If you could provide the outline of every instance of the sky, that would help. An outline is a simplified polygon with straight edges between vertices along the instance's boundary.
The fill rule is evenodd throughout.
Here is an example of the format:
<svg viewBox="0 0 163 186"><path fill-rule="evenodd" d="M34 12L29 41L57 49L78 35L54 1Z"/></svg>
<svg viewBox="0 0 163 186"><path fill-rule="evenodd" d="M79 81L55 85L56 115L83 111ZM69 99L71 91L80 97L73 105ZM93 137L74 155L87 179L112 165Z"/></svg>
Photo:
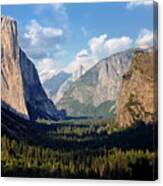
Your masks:
<svg viewBox="0 0 163 186"><path fill-rule="evenodd" d="M152 1L140 1L138 2L130 2L86 3L45 4L13 5L3 5L1 9L3 15L12 17L17 21L19 37L19 41L22 48L37 67L41 80L43 81L59 71L64 70L70 73L75 72L82 65L86 70L90 68L101 59L110 56L110 55L127 49L136 47L143 48L147 48L153 44L153 6Z"/></svg>

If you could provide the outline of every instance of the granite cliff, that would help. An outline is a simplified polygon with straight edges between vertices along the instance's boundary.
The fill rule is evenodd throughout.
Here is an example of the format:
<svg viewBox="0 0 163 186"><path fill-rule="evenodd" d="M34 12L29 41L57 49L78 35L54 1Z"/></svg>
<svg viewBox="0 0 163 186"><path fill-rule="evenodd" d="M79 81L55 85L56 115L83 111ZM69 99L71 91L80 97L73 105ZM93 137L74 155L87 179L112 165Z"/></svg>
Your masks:
<svg viewBox="0 0 163 186"><path fill-rule="evenodd" d="M14 20L4 17L2 17L1 20L1 100L5 102L6 104L11 105L11 107L19 113L21 113L24 115L28 115L28 111L26 107L24 94L23 81L21 74L21 69L19 61L20 54L19 49L17 34L17 30L16 23Z"/></svg>
<svg viewBox="0 0 163 186"><path fill-rule="evenodd" d="M11 18L7 17L1 17L1 66L2 64L1 71L2 76L1 85L1 98L2 102L12 108L16 112L29 118L33 120L40 118L57 120L65 117L65 112L61 111L58 111L52 101L48 99L46 94L43 89L39 79L38 73L34 65L22 50L19 45L18 40L18 36L17 25L16 21Z"/></svg>
<svg viewBox="0 0 163 186"><path fill-rule="evenodd" d="M124 127L132 124L135 123L140 120L146 123L148 123L155 122L157 117L157 62L157 56L156 52L140 51L136 51L132 61L131 67L129 71L123 76L122 84L119 98L117 108L117 121L121 127Z"/></svg>

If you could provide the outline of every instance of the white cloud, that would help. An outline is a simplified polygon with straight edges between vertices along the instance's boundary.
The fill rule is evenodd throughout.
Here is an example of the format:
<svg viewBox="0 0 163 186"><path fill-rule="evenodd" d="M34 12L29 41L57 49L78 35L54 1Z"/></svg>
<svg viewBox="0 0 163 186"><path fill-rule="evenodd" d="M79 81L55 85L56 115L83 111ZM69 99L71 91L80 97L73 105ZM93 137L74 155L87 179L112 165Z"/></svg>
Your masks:
<svg viewBox="0 0 163 186"><path fill-rule="evenodd" d="M147 29L142 29L144 30L141 30L138 36L138 37L135 42L136 47L144 49L148 48L152 46L153 46L153 32Z"/></svg>
<svg viewBox="0 0 163 186"><path fill-rule="evenodd" d="M132 39L129 38L131 37L124 36L117 38L110 38L110 40L106 34L104 34L97 37L92 38L89 42L89 46L92 53L92 54L98 58L106 57L112 54L120 51L125 50L131 47L132 43Z"/></svg>
<svg viewBox="0 0 163 186"><path fill-rule="evenodd" d="M91 39L90 40L88 43L91 51L94 56L97 56L102 55L100 54L104 52L103 47L104 49L104 45L107 39L107 35L105 34L103 34L98 37L94 37Z"/></svg>
<svg viewBox="0 0 163 186"><path fill-rule="evenodd" d="M88 51L85 49L81 50L80 52L78 52L76 56L80 58L83 57L87 57L88 55Z"/></svg>
<svg viewBox="0 0 163 186"><path fill-rule="evenodd" d="M25 33L21 39L21 44L22 48L26 51L27 55L35 62L36 65L38 62L39 70L39 74L42 80L42 77L47 75L45 74L49 74L49 69L51 73L54 66L50 66L49 68L50 61L47 60L48 59L50 59L54 61L55 59L56 54L62 50L62 49L60 45L64 37L64 33L62 29L53 27L45 27L43 26L35 20L31 20L31 21L26 27ZM46 59L46 63L45 64L45 59ZM48 72L45 73L45 70L46 71ZM44 70L44 71L42 70L43 68ZM55 67L54 70L55 72ZM42 66L41 64L42 62Z"/></svg>
<svg viewBox="0 0 163 186"><path fill-rule="evenodd" d="M109 39L107 40L104 45L104 50L106 47L107 52L108 50L109 55L120 51L125 50L131 47L132 43L132 39L131 38L126 36L123 36L119 38L115 38Z"/></svg>
<svg viewBox="0 0 163 186"><path fill-rule="evenodd" d="M60 55L66 51L62 48L62 44L66 39L66 38L69 33L68 15L65 7L64 4L60 3L55 3L53 4L37 5L35 9L35 14L37 14L37 16L41 16L42 19L38 20L31 20L28 25L26 25L24 34L20 37L21 46L26 52L29 57L33 60L37 67L40 76L42 81L44 80L56 72L56 68L57 69L62 66L60 62L57 60Z"/></svg>
<svg viewBox="0 0 163 186"><path fill-rule="evenodd" d="M132 1L128 3L127 4L126 8L128 9L132 9L139 6L149 6L153 4L153 1L151 0L136 0Z"/></svg>
<svg viewBox="0 0 163 186"><path fill-rule="evenodd" d="M86 71L92 67L94 65L101 59L105 57L107 57L114 53L130 48L132 44L132 39L128 38L130 37L123 36L119 38L108 38L107 34L105 34L99 35L101 36L91 38L88 43L88 49L84 49L78 52L75 57L73 61L65 68L65 71L72 73L79 70L82 65Z"/></svg>
<svg viewBox="0 0 163 186"><path fill-rule="evenodd" d="M49 43L53 44L52 41L55 41L63 36L63 30L59 28L45 27L41 26L36 20L32 20L29 25L26 26L26 32L24 33L24 37L27 41L28 39L29 44L32 47L39 47L37 46L45 47L49 46Z"/></svg>
<svg viewBox="0 0 163 186"><path fill-rule="evenodd" d="M73 73L77 72L82 66L85 72L86 71L90 68L95 64L95 58L94 60L93 56L90 55L86 49L82 49L84 50L79 51L76 55L73 61L64 69L66 72Z"/></svg>
<svg viewBox="0 0 163 186"><path fill-rule="evenodd" d="M57 63L54 59L50 58L45 58L41 60L40 60L36 66L37 69L41 80L41 82L43 82L48 79L52 77L53 75L58 73L58 70Z"/></svg>

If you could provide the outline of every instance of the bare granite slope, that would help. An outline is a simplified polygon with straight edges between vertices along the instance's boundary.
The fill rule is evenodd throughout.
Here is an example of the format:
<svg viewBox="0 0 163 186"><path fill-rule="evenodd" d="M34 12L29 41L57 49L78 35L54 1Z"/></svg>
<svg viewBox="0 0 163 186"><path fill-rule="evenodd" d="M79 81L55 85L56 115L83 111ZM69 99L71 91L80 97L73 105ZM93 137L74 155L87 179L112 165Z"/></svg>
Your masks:
<svg viewBox="0 0 163 186"><path fill-rule="evenodd" d="M132 63L131 68L123 77L122 85L117 109L117 122L123 127L130 125L135 122L141 120L145 122L146 123L155 122L157 117L157 64L156 66L157 61L155 52L153 53L154 52L137 51L134 56Z"/></svg>

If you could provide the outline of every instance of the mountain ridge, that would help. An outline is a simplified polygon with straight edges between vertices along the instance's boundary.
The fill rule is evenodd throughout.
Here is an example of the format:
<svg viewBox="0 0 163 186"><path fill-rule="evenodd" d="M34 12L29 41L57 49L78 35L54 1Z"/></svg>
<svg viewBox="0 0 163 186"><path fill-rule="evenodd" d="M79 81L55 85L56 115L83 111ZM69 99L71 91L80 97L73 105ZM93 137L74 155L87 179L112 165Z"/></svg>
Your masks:
<svg viewBox="0 0 163 186"><path fill-rule="evenodd" d="M63 96L62 97L57 104L58 108L66 109L69 114L73 113L71 106L72 103L73 105L73 100L79 102L79 103L88 105L90 104L96 107L105 102L110 100L111 101L115 101L119 93L122 76L125 72L127 72L130 66L132 57L135 50L131 49L130 49L110 56L101 60L78 79L74 82L70 83L69 87L63 92ZM70 100L71 98L72 102L67 102L66 104L66 100ZM75 108L72 109L75 110Z"/></svg>
<svg viewBox="0 0 163 186"><path fill-rule="evenodd" d="M67 73L63 71L60 72L56 75L54 75L49 79L44 82L42 83L44 84L42 84L49 97L50 97L56 94L61 85L72 75L69 73ZM55 83L55 87L54 85Z"/></svg>

